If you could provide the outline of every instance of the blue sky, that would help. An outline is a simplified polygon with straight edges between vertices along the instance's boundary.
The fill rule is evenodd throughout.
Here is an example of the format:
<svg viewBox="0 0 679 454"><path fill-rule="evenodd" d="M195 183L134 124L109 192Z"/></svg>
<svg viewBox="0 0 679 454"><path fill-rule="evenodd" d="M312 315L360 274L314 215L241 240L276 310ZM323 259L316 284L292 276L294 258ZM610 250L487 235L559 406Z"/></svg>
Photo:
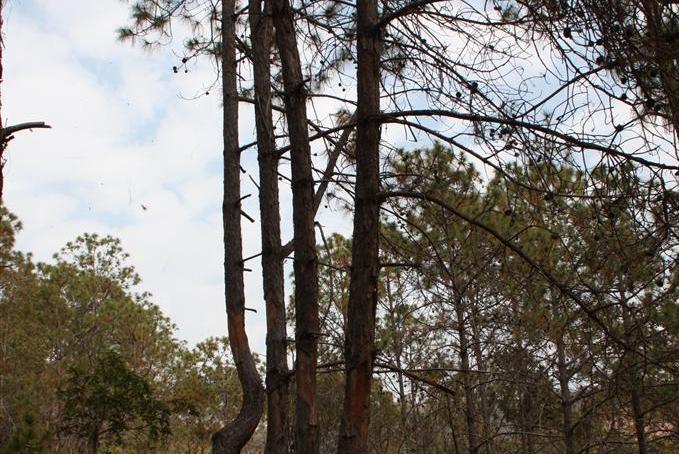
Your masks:
<svg viewBox="0 0 679 454"><path fill-rule="evenodd" d="M226 336L226 321L223 291L223 256L221 214L222 183L221 102L218 90L190 101L186 100L200 94L216 79L213 63L204 60L189 66L189 73L174 74L171 68L179 63L182 44L149 52L117 41L115 29L127 23L129 3L116 0L11 0L4 8L4 80L2 84L2 116L5 124L43 120L53 128L19 134L8 149L5 171L5 205L22 219L24 227L18 238L18 248L33 252L37 260L48 261L63 245L85 231L119 237L143 281L142 289L153 293L153 300L178 327L177 336L192 344L210 336ZM265 317L259 260L247 262L253 271L245 274L247 306L258 310L247 314L247 328L254 350L265 354ZM243 177L243 193L254 195L244 201L244 209L257 220L254 224L243 219L244 256L256 255L260 250L257 192L247 175ZM346 213L321 209L317 217L327 236L334 232L351 233L351 220ZM287 243L292 234L290 190L283 181L281 188L282 241ZM253 110L243 104L239 118L241 144L253 141L255 132ZM331 121L338 105L322 100L315 103L312 110L321 121ZM257 178L256 151L252 149L243 155L243 165L256 182ZM406 133L400 128L384 128L392 142L402 142ZM281 172L287 172L288 161L282 161ZM318 167L326 167L319 152ZM319 142L312 147L318 153L323 145ZM289 278L285 289L289 296L291 285Z"/></svg>
<svg viewBox="0 0 679 454"><path fill-rule="evenodd" d="M198 94L215 78L211 63L202 62L187 74L173 74L171 68L178 61L169 47L151 53L116 41L115 29L127 21L129 4L114 0L13 0L4 8L5 28L4 80L2 86L3 120L8 124L30 121L46 121L53 129L18 134L7 151L5 203L25 224L17 242L20 249L34 252L37 260L49 260L52 254L83 231L119 236L143 280L143 288L155 294L153 299L178 326L178 336L193 343L208 336L226 335L222 281L220 100L218 92L189 102L180 98ZM258 309L258 314L248 313L248 331L256 349L263 353L265 324L257 263L247 276L248 306ZM244 222L246 255L258 252L259 225ZM253 132L252 113L244 107L240 120L242 141L249 141ZM255 153L245 155L246 168L256 170ZM255 216L256 197L251 197L246 209ZM246 180L243 191L253 191Z"/></svg>
<svg viewBox="0 0 679 454"><path fill-rule="evenodd" d="M2 116L5 124L45 120L53 129L22 133L11 143L7 153L5 203L25 224L17 244L22 250L34 252L37 260L46 260L69 240L86 231L119 237L142 278L144 289L153 293L154 300L177 325L179 337L193 343L208 337L226 335L222 269L223 257L221 217L221 122L220 97L217 90L188 102L216 79L213 64L205 60L189 65L190 73L173 74L172 67L180 61L180 44L150 52L117 41L115 29L127 23L129 3L116 0L10 0L4 8L4 80L2 84ZM247 313L248 331L255 350L264 353L265 323L259 263L254 259L246 276L247 306L257 309L257 314ZM350 233L350 221L343 212L322 210L317 218L326 232ZM383 126L383 138L398 146L424 146L428 141L415 142L401 126ZM259 253L259 224L243 220L245 257ZM241 144L253 141L254 125L252 109L242 105L239 121ZM283 242L291 237L290 188L281 184ZM321 98L310 110L323 122L331 121L338 104ZM244 202L246 211L257 219L257 191L246 175L243 179L243 194L254 194ZM256 151L245 152L242 164L257 181ZM443 118L442 130L452 133L445 123L464 129L469 125ZM354 87L345 82L349 99L355 95ZM313 150L320 151L321 143L316 143ZM181 36L181 28L175 28L176 36ZM318 166L325 167L320 156Z"/></svg>

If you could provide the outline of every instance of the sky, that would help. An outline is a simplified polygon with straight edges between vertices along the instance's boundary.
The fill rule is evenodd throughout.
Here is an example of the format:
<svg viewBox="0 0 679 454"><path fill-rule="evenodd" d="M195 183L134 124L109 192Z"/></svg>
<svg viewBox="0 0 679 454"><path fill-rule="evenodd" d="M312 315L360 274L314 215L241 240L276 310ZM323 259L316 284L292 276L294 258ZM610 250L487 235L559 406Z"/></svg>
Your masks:
<svg viewBox="0 0 679 454"><path fill-rule="evenodd" d="M4 124L45 120L53 129L19 133L7 151L5 203L25 225L17 240L19 249L33 252L37 260L48 261L64 244L84 232L119 237L143 281L142 289L153 293L153 300L178 327L177 336L193 344L210 336L226 336L226 320L223 293L223 256L221 214L222 184L220 95L217 90L205 96L216 76L214 66L208 60L190 61L187 73L171 69L181 61L181 42L151 52L116 40L116 29L128 23L129 3L117 0L8 0L4 9L4 80L2 84L2 115ZM247 328L254 350L264 354L265 320L259 260L247 262L252 271L246 274L246 305L258 312L246 312ZM256 255L260 251L257 193L249 178L257 179L255 150L243 155L243 165L250 174L243 176L243 194L254 195L244 201L244 210L257 220L256 224L243 219L244 256ZM326 236L335 231L350 234L351 221L343 211L322 210L317 218ZM255 132L252 108L243 104L239 118L241 144L253 141ZM292 237L289 187L281 185L283 243ZM402 127L385 125L381 134L393 144L402 145L413 138ZM336 103L316 101L312 109L314 116L327 119L337 107ZM350 80L343 80L342 94L351 98L355 92ZM287 297L291 292L290 278L286 287Z"/></svg>
<svg viewBox="0 0 679 454"><path fill-rule="evenodd" d="M19 250L34 252L36 260L48 261L63 245L85 231L118 237L143 281L142 289L153 293L153 300L178 327L177 336L192 344L211 336L226 336L226 321L223 291L223 256L221 214L222 183L220 94L216 92L187 100L205 92L216 76L213 66L207 60L189 67L189 73L173 74L172 67L180 59L171 47L150 52L117 41L115 29L127 23L129 3L113 0L10 0L4 9L4 80L2 84L2 117L5 125L29 121L46 121L53 129L19 133L8 148L5 172L5 204L24 224L17 243ZM254 270L246 275L247 306L258 311L247 313L247 330L255 350L264 354L265 323L259 264L255 259L248 266ZM259 224L243 220L245 257L259 252ZM254 136L253 112L244 105L239 119L242 143L250 142ZM257 192L245 175L242 192L254 194L245 203L245 210L257 219ZM283 242L290 238L290 206L288 193L283 189ZM349 221L329 213L320 216L323 224L346 228ZM244 165L257 180L255 151L244 155Z"/></svg>
<svg viewBox="0 0 679 454"><path fill-rule="evenodd" d="M117 0L6 0L4 10L4 79L1 86L3 125L45 120L52 128L18 133L6 152L4 204L21 219L24 227L18 238L18 247L45 262L67 242L86 232L119 237L143 281L141 289L153 293L153 300L177 326L177 336L193 344L211 336L226 336L226 319L223 292L223 253L221 215L222 181L221 111L219 91L210 89L217 73L209 60L189 61L188 73L171 69L181 61L181 42L150 52L116 39L116 29L128 23L129 2ZM265 320L259 260L248 261L251 272L246 273L246 305L258 312L246 312L247 328L254 350L264 354ZM251 150L243 154L243 165L249 173L243 176L243 194L253 194L244 201L244 210L256 220L255 224L243 219L244 257L260 252L257 192L249 177L257 181L256 151ZM317 218L327 236L332 232L351 233L351 220L343 210L322 210ZM402 127L385 125L381 133L391 144L408 147L420 145ZM255 131L252 107L243 104L239 118L241 144L253 141ZM292 237L289 186L281 185L283 243ZM338 106L326 101L316 101L310 113L327 120ZM350 81L343 80L348 98L356 94ZM290 278L285 291L290 295ZM325 167L319 156L318 167Z"/></svg>
<svg viewBox="0 0 679 454"><path fill-rule="evenodd" d="M129 2L116 0L6 0L2 13L4 20L4 78L1 87L3 125L42 120L52 127L17 134L6 152L4 203L22 221L23 227L17 238L18 249L33 253L37 261L51 261L54 253L84 232L117 237L143 281L140 290L152 292L152 300L177 325L177 336L192 345L208 337L227 335L223 280L221 98L214 86L216 75L214 63L206 59L188 62L188 73L172 71L182 58L181 41L150 51L117 40L116 29L129 23ZM255 149L243 153L242 194L253 194L243 202L243 208L256 222L242 219L245 258L261 252L257 190L252 181L258 181ZM246 326L253 350L264 355L266 328L259 258L247 262L252 271L245 274L246 306L258 312L246 312ZM350 235L352 220L346 212L329 203L329 209L321 208L316 218L326 236L334 232ZM292 212L289 185L281 183L282 243L292 239ZM242 103L239 115L240 143L251 143L255 138L253 107ZM309 113L323 122L335 122L334 114L341 105L323 98L311 104ZM393 144L403 144L409 139L403 126L383 126L381 135ZM323 142L312 143L317 168L325 168ZM286 301L292 290L290 259L286 260ZM345 79L341 94L355 98L355 87ZM281 171L286 174L290 162L282 160ZM181 38L181 27L174 27L177 36Z"/></svg>

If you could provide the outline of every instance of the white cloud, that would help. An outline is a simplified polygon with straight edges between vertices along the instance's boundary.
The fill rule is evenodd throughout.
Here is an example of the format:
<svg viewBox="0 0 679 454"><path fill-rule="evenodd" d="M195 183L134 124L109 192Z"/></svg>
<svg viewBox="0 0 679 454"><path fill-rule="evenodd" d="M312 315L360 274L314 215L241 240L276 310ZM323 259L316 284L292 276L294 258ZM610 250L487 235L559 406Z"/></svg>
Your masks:
<svg viewBox="0 0 679 454"><path fill-rule="evenodd" d="M178 59L169 48L150 53L116 42L115 29L126 22L128 5L123 2L68 0L42 2L17 0L5 9L3 105L3 122L46 121L53 129L21 133L7 149L5 204L21 218L25 227L18 239L20 249L34 252L38 260L46 260L67 242L85 231L119 237L143 280L143 288L153 293L153 299L179 328L178 335L192 343L210 336L226 335L222 269L223 255L221 219L222 163L220 96L217 91L190 101L184 99L203 93L215 78L213 65L206 61L190 67L190 73L173 74L171 69ZM247 262L252 271L246 274L247 305L258 313L247 312L248 333L254 349L263 354L265 342L265 317L259 259ZM244 193L253 193L243 207L258 223L243 219L245 257L259 252L260 232L257 195L248 175L242 175ZM288 184L281 184L283 242L292 238L290 196ZM241 143L251 142L254 132L252 106L242 106L239 120ZM340 214L326 213L320 219L325 225L348 232L351 223ZM257 179L256 152L245 152L243 164L253 178ZM325 117L335 108L335 103L316 104ZM281 171L288 174L288 162L282 163Z"/></svg>
<svg viewBox="0 0 679 454"><path fill-rule="evenodd" d="M220 102L218 93L191 101L179 99L199 92L215 78L209 62L191 68L191 73L172 74L171 67L175 58L168 49L149 54L116 41L114 30L127 20L127 5L117 2L67 0L56 2L17 2L5 10L5 79L2 87L3 119L12 123L33 120L48 122L53 129L22 133L10 145L6 170L6 204L23 220L24 230L19 237L19 248L35 252L37 259L46 260L65 243L84 231L119 236L154 299L179 327L179 336L194 343L208 336L226 335L222 278L221 209L221 151ZM263 309L249 319L256 350L264 351ZM261 299L257 276L247 277L253 299ZM248 236L247 249L254 250L259 234ZM250 126L252 119L242 118L242 127Z"/></svg>

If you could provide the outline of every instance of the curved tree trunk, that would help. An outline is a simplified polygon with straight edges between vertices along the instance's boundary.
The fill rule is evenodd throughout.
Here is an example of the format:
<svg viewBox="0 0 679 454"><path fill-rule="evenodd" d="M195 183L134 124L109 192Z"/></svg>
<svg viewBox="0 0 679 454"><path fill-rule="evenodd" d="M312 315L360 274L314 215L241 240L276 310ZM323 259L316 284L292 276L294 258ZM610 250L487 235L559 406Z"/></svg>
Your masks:
<svg viewBox="0 0 679 454"><path fill-rule="evenodd" d="M266 445L266 454L282 454L288 452L289 375L287 360L287 343L284 292L284 272L281 254L280 213L278 180L278 158L276 150L272 116L272 101L270 71L270 46L272 41L273 29L270 13L271 7L269 0L249 0L249 17L253 60L255 113L257 137L259 172L259 198L261 222L262 260L262 272L267 324L266 353L267 434Z"/></svg>
<svg viewBox="0 0 679 454"><path fill-rule="evenodd" d="M212 451L216 454L239 454L254 432L263 413L264 399L264 390L249 345L245 329L245 299L244 290L241 221L240 172L240 156L238 136L238 103L236 79L235 18L234 14L235 0L222 0L222 61L224 168L224 193L223 206L225 293L229 341L238 375L243 391L243 402L237 417L212 436Z"/></svg>
<svg viewBox="0 0 679 454"><path fill-rule="evenodd" d="M294 256L296 343L296 356L295 379L296 384L295 427L295 452L313 454L319 451L319 441L316 403L317 399L316 383L317 345L320 328L318 310L318 262L316 254L314 223L314 184L307 121L306 102L307 98L298 49L291 8L288 0L273 0L273 14L277 43L281 59L284 85L284 99L291 149L291 172L293 199Z"/></svg>
<svg viewBox="0 0 679 454"><path fill-rule="evenodd" d="M346 374L344 403L339 436L338 453L362 454L367 452L370 408L371 381L374 361L374 345L379 263L379 159L380 125L376 117L380 114L380 34L377 26L378 16L376 0L358 0L357 5L357 98L356 171L355 200L349 301L348 306L348 322L345 345Z"/></svg>

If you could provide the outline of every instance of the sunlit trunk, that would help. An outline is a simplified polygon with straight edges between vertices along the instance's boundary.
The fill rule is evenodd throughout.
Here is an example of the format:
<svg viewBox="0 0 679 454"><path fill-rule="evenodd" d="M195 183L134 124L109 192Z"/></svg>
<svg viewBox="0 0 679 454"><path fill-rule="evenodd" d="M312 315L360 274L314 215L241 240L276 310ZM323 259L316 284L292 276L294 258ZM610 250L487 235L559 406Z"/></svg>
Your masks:
<svg viewBox="0 0 679 454"><path fill-rule="evenodd" d="M362 0L357 2L357 93L356 174L350 291L348 309L348 323L345 346L346 373L344 403L339 436L338 453L362 454L367 452L370 409L371 382L374 359L375 324L379 265L379 160L380 126L378 116L380 112L380 33L376 26L378 18L377 0Z"/></svg>

